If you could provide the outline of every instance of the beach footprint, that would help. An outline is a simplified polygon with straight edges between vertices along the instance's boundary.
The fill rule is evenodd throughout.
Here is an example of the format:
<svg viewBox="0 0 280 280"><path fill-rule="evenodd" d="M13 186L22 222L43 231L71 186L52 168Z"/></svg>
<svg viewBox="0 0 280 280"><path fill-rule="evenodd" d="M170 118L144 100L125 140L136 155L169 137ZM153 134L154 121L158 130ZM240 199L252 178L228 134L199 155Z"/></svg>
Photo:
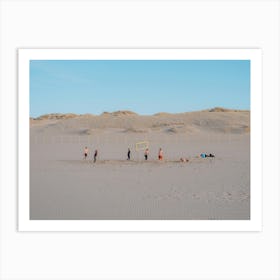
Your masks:
<svg viewBox="0 0 280 280"><path fill-rule="evenodd" d="M192 198L196 200L200 200L200 196L196 194L192 194Z"/></svg>
<svg viewBox="0 0 280 280"><path fill-rule="evenodd" d="M250 199L250 194L248 193L246 193L242 191L242 192L239 193L240 199L241 201L245 201Z"/></svg>
<svg viewBox="0 0 280 280"><path fill-rule="evenodd" d="M231 192L224 192L222 196L223 198L229 201L231 201L233 198L233 196Z"/></svg>

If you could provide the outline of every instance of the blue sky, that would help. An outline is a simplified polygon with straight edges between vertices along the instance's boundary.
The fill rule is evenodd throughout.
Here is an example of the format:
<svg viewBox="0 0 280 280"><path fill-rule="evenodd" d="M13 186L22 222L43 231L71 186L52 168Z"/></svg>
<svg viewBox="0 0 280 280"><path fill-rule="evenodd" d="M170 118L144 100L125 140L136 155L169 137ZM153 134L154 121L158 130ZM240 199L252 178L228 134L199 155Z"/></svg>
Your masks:
<svg viewBox="0 0 280 280"><path fill-rule="evenodd" d="M99 114L105 111L130 110L140 114L150 115L159 112L167 112L174 113L201 110L216 107L223 107L235 109L250 109L250 60L245 60L31 60L30 65L30 116L35 117L49 113L73 113L82 114L86 113Z"/></svg>

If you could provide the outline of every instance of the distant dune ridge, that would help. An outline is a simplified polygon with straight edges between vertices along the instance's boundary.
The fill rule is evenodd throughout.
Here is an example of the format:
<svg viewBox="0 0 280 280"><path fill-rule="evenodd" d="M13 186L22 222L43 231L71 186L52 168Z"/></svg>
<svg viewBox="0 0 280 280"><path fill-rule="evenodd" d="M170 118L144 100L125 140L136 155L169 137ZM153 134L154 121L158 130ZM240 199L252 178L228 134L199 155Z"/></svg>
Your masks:
<svg viewBox="0 0 280 280"><path fill-rule="evenodd" d="M33 120L39 120L54 119L58 120L59 119L67 119L74 118L78 116L77 114L70 113L64 114L56 113L53 113L49 114L41 115L41 116L37 118L33 118Z"/></svg>
<svg viewBox="0 0 280 280"><path fill-rule="evenodd" d="M228 109L220 107L216 107L214 108L209 110L209 112L248 112L248 110L242 110L232 109Z"/></svg>
<svg viewBox="0 0 280 280"><path fill-rule="evenodd" d="M103 115L112 116L126 116L139 115L136 113L131 111L125 110L118 110L120 111L116 111L111 113L107 112L103 112L102 115L105 116Z"/></svg>
<svg viewBox="0 0 280 280"><path fill-rule="evenodd" d="M250 132L250 111L242 110L227 109L219 107L206 110L191 112L173 114L164 112L157 113L153 115L139 115L134 112L126 110L121 110L114 112L104 112L100 115L87 114L79 115L71 113L65 114L56 113L43 115L37 118L30 118L31 129L34 126L44 126L45 130L51 131L61 129L66 133L84 135L90 135L94 133L96 129L101 130L112 128L120 129L125 133L146 133L150 131L155 131L164 132L168 134L186 133L213 132L242 134Z"/></svg>

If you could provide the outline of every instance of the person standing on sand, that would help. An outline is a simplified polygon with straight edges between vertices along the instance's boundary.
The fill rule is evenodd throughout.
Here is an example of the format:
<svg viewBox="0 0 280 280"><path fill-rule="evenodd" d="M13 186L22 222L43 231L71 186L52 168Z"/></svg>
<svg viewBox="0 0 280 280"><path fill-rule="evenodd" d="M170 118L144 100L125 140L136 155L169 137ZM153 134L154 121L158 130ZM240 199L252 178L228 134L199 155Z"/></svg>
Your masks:
<svg viewBox="0 0 280 280"><path fill-rule="evenodd" d="M149 150L147 147L144 153L145 160L148 160Z"/></svg>
<svg viewBox="0 0 280 280"><path fill-rule="evenodd" d="M163 160L163 151L161 147L159 150L158 158L159 160Z"/></svg>
<svg viewBox="0 0 280 280"><path fill-rule="evenodd" d="M89 152L88 147L85 147L84 152L84 159L85 161L87 157Z"/></svg>
<svg viewBox="0 0 280 280"><path fill-rule="evenodd" d="M96 148L94 155L94 163L95 163L97 158L98 152L98 150Z"/></svg>
<svg viewBox="0 0 280 280"><path fill-rule="evenodd" d="M131 152L130 148L128 148L127 156L127 160L130 160L130 156Z"/></svg>

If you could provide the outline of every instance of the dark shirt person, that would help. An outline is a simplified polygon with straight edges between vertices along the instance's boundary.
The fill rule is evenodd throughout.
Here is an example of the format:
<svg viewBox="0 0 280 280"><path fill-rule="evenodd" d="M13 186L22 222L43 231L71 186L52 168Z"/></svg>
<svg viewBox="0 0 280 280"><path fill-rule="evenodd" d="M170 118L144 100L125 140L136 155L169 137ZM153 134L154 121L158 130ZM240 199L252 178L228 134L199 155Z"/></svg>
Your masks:
<svg viewBox="0 0 280 280"><path fill-rule="evenodd" d="M144 153L145 160L148 160L149 150L148 148L147 148Z"/></svg>
<svg viewBox="0 0 280 280"><path fill-rule="evenodd" d="M98 150L95 150L94 157L94 162L96 162L98 153Z"/></svg>
<svg viewBox="0 0 280 280"><path fill-rule="evenodd" d="M128 148L127 156L127 160L130 160L130 156L131 154L130 148Z"/></svg>

